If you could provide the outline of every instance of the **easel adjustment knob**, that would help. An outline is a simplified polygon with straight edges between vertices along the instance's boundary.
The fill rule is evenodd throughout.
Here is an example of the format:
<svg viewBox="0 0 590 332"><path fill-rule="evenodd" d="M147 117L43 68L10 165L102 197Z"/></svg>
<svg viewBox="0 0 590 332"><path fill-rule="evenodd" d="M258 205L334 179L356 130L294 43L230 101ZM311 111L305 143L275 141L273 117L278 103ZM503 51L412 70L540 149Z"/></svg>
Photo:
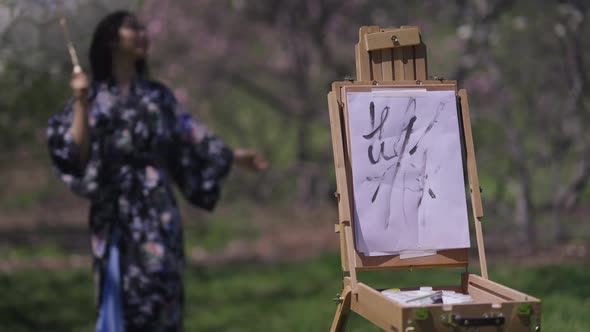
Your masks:
<svg viewBox="0 0 590 332"><path fill-rule="evenodd" d="M336 302L340 303L344 301L344 298L340 295L342 294L336 294L336 297L332 299L335 303Z"/></svg>
<svg viewBox="0 0 590 332"><path fill-rule="evenodd" d="M340 193L339 192L335 192L334 195L335 198L339 201L340 201Z"/></svg>

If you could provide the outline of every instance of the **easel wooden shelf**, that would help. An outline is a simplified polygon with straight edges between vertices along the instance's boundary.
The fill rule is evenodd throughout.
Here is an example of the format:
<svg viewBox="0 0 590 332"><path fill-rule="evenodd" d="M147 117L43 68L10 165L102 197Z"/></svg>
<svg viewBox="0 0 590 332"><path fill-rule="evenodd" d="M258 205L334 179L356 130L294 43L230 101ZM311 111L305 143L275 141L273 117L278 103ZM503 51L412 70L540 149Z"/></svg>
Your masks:
<svg viewBox="0 0 590 332"><path fill-rule="evenodd" d="M359 41L355 48L356 68L356 80L334 82L328 100L336 177L339 221L335 228L340 238L342 270L348 275L344 277L342 294L336 299L339 301L331 332L344 332L349 312L354 311L386 331L461 331L464 326L479 326L477 331L540 331L541 300L488 280L487 266L481 224L483 213L466 90L457 90L456 82L449 80L428 80L426 45L422 41L418 27L409 26L393 29L383 29L377 26L360 27ZM378 256L366 256L356 249L354 239L352 192L352 177L344 90L349 89L370 89L376 86L381 87L454 91L457 96L461 119L463 144L466 156L464 161L468 179L472 214L475 226L481 276L463 272L457 287L436 288L458 291L473 296L474 302L452 305L433 305L418 307L402 306L357 279L357 271L427 268L468 267L468 249L441 250L432 256L402 259L398 255Z"/></svg>

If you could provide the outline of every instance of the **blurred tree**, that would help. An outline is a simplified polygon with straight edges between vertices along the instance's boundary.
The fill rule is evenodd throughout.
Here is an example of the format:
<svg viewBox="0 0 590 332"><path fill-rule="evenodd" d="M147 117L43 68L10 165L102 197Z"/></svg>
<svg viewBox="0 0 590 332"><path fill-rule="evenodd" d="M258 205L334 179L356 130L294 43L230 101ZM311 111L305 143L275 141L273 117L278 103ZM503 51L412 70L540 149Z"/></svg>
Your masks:
<svg viewBox="0 0 590 332"><path fill-rule="evenodd" d="M296 177L296 196L301 201L327 197L331 167L329 136L325 108L325 94L331 82L353 74L353 46L358 40L358 26L370 24L386 26L410 24L420 25L430 47L430 72L454 79L471 91L478 150L491 218L512 220L524 241L534 247L538 237L537 225L553 215L556 239L568 239L563 217L576 206L585 190L589 170L583 137L585 76L583 51L586 47L579 35L586 31L584 2L555 0L540 3L530 0L457 0L453 2L424 1L416 4L387 1L286 1L268 0L253 2L234 0L173 3L147 1L144 8L157 49L156 57L169 61L161 65L163 76L190 89L201 110L215 109L213 116L221 129L240 124L240 101L220 104L214 100L227 99L236 90L261 103L260 110L249 114L255 124L247 131L235 130L240 142L250 136L263 136L274 127L280 128L278 136L268 136L258 141L272 156L286 146L293 146L288 168L276 170L275 176L251 183L254 187L284 186ZM263 120L265 111L275 114L270 121Z"/></svg>
<svg viewBox="0 0 590 332"><path fill-rule="evenodd" d="M147 1L144 8L146 16L150 17L150 30L154 36L158 58L166 58L167 64L162 64L165 77L174 78L175 84L182 82L201 100L220 98L232 90L238 90L264 103L269 110L279 116L263 128L259 127L248 135L263 135L271 127L280 127L284 135L265 142L271 155L285 145L292 140L292 161L287 169L280 170L283 185L290 179L296 178L296 199L311 202L320 197L327 197L332 179L325 172L331 168L330 140L325 97L332 81L341 80L347 75L354 76L354 45L358 39L358 27L371 23L384 25L405 24L409 12L434 6L429 2L425 5L404 3L404 11L397 10L400 4L389 1L347 1L325 0L288 1L270 0L254 1L235 0L230 1L169 2ZM236 120L238 109L223 113L220 109L215 111L223 126ZM274 184L266 181L255 185L261 188Z"/></svg>
<svg viewBox="0 0 590 332"><path fill-rule="evenodd" d="M61 109L69 96L68 82L72 67L58 20L59 2L63 3L63 11L68 20L75 44L80 54L84 69L88 70L86 52L94 27L100 18L113 9L118 8L134 9L140 3L136 1L130 1L125 4L112 0L2 0L0 4L0 80L0 140L4 143L6 162L12 161L9 155L11 150L28 145L32 142L41 143L48 117Z"/></svg>
<svg viewBox="0 0 590 332"><path fill-rule="evenodd" d="M66 11L76 45L85 68L88 44L96 22L109 11L122 8L140 11L147 24L153 43L151 65L156 77L169 82L179 99L193 109L231 143L258 147L269 155L275 167L268 173L254 177L238 173L230 189L243 193L246 186L260 198L297 198L298 202L325 202L333 188L331 149L325 95L331 82L354 74L354 45L358 40L358 26L375 24L383 26L419 25L429 47L429 73L454 79L470 91L474 130L487 217L510 232L516 227L521 239L532 246L551 235L556 241L566 241L573 235L583 237L567 223L589 199L590 152L588 94L588 53L590 42L584 37L590 30L587 18L589 7L586 0L483 0L427 1L347 0L254 1L238 0L166 1L65 0ZM0 5L0 138L5 150L0 160L11 164L10 150L23 146L42 146L46 119L61 108L70 92L67 85L71 67L57 20L54 0L1 0Z"/></svg>
<svg viewBox="0 0 590 332"><path fill-rule="evenodd" d="M464 41L464 51L454 77L466 80L466 86L475 92L476 109L480 111L476 127L479 133L488 133L488 137L478 136L483 142L479 150L487 162L481 167L496 179L495 204L514 204L514 220L523 240L534 247L538 237L537 225L551 216L545 212L552 211L555 239L560 242L567 240L566 217L578 203L587 186L590 173L589 142L586 136L589 112L586 99L588 95L587 68L584 50L588 48L581 36L589 31L585 20L589 6L581 1L519 1L501 0L471 1L457 0L461 9L459 35ZM508 154L507 164L492 159L492 155L500 157ZM511 198L504 201L507 188ZM499 130L492 133L483 126Z"/></svg>

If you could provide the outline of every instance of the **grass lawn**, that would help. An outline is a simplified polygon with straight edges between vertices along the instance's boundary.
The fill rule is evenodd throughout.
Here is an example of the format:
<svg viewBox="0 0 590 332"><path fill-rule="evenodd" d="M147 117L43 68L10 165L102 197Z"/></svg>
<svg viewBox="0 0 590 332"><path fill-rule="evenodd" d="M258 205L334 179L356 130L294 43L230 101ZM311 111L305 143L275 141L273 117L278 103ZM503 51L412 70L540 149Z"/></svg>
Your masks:
<svg viewBox="0 0 590 332"><path fill-rule="evenodd" d="M340 289L339 256L329 255L305 262L261 266L251 265L205 269L189 268L186 274L186 308L185 331L222 331L227 332L250 331L328 331L334 314L335 304L331 300ZM0 330L13 332L26 331L92 331L94 322L93 295L90 272L86 270L73 270L58 272L36 270L0 275L0 290L2 297L0 304ZM590 332L590 267L566 265L559 266L524 267L511 266L490 266L490 277L494 280L543 299L543 331ZM460 271L454 270L436 271L428 270L362 273L358 278L375 287L402 287L407 286L453 284L458 283ZM347 331L380 331L358 316L352 315Z"/></svg>

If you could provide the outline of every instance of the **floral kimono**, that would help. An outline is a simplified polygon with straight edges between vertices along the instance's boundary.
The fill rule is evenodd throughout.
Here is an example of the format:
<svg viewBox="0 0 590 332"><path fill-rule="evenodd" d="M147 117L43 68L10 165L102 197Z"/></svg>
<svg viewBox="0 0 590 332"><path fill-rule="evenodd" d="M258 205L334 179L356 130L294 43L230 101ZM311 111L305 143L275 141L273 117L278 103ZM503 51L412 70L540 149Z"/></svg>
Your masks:
<svg viewBox="0 0 590 332"><path fill-rule="evenodd" d="M104 295L105 273L115 271L120 281L120 298L125 331L180 331L182 323L183 286L182 273L184 263L183 242L180 216L171 188L172 180L176 183L185 197L194 205L211 210L219 197L221 181L229 172L233 156L231 150L219 139L211 134L205 126L193 120L188 113L180 112L178 104L172 93L163 85L137 78L133 83L127 96L123 96L115 85L95 81L90 90L89 116L90 140L87 164L81 164L79 147L75 144L69 131L73 118L73 101L69 103L63 112L51 117L47 131L49 148L54 166L63 182L76 193L90 200L91 204L89 225L99 306ZM110 248L117 248L118 265L114 271L108 266Z"/></svg>

